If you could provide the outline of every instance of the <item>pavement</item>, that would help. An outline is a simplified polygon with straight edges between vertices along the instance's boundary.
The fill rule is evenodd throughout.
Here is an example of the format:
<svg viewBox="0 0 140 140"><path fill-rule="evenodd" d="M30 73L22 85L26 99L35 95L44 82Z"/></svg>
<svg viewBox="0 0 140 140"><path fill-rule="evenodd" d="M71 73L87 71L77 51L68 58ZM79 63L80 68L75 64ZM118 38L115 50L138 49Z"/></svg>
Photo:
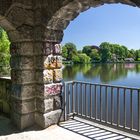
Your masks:
<svg viewBox="0 0 140 140"><path fill-rule="evenodd" d="M9 119L5 117L0 115L0 140L90 140L90 139L78 134L74 133L73 132L61 127L57 125L50 126L50 127L43 130L35 126L31 128L26 130L23 132L18 131L16 128L17 127L14 127Z"/></svg>

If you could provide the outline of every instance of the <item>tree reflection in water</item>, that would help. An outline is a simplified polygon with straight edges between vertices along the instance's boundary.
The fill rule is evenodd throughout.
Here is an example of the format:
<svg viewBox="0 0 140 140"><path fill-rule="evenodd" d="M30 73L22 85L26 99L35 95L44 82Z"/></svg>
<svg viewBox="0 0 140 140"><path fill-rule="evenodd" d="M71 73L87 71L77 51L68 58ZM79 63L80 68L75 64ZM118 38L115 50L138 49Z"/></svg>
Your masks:
<svg viewBox="0 0 140 140"><path fill-rule="evenodd" d="M78 80L78 78L81 74L85 79L90 79L90 80L98 77L102 83L106 83L112 81L114 81L118 79L127 77L129 71L130 72L140 73L140 64L134 63L118 63L114 64L110 63L112 64L87 64L83 65L79 64L73 65L65 65L64 69L63 70L63 76L64 80Z"/></svg>

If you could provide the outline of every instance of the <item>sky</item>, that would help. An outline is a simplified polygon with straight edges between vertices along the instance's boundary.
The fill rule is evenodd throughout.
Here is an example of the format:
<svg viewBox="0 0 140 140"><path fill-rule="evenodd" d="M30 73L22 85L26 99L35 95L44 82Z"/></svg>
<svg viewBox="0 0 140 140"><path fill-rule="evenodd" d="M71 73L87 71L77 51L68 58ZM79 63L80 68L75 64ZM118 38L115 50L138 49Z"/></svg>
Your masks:
<svg viewBox="0 0 140 140"><path fill-rule="evenodd" d="M98 46L103 42L118 43L116 44L124 45L129 49L140 49L140 8L130 6L121 4L106 4L106 5L95 8L91 8L88 10L82 13L70 23L68 27L64 30L64 35L62 43L63 46L66 43L70 42L74 43L77 47L78 50L82 50L83 46L90 45L96 45Z"/></svg>

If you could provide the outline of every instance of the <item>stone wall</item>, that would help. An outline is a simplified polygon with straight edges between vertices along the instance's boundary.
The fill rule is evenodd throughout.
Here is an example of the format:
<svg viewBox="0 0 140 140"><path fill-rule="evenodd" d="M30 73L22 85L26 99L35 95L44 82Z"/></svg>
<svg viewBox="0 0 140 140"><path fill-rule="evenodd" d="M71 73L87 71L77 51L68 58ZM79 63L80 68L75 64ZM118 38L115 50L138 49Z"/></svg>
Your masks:
<svg viewBox="0 0 140 140"><path fill-rule="evenodd" d="M6 113L6 114L10 115L11 107L11 102L10 98L11 94L11 79L9 78L0 78L0 112Z"/></svg>

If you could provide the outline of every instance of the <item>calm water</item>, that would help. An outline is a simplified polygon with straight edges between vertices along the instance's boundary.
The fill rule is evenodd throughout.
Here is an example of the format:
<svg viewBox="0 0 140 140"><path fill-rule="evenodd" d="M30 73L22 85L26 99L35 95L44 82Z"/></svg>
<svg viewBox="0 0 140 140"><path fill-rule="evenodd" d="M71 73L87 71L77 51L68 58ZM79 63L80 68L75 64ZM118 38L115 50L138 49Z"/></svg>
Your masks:
<svg viewBox="0 0 140 140"><path fill-rule="evenodd" d="M125 64L92 64L79 65L81 64L73 65L66 65L64 69L63 70L63 75L64 81L69 81L73 80L86 81L94 83L102 83L116 85L127 86L136 87L140 87L140 64L127 63Z"/></svg>

